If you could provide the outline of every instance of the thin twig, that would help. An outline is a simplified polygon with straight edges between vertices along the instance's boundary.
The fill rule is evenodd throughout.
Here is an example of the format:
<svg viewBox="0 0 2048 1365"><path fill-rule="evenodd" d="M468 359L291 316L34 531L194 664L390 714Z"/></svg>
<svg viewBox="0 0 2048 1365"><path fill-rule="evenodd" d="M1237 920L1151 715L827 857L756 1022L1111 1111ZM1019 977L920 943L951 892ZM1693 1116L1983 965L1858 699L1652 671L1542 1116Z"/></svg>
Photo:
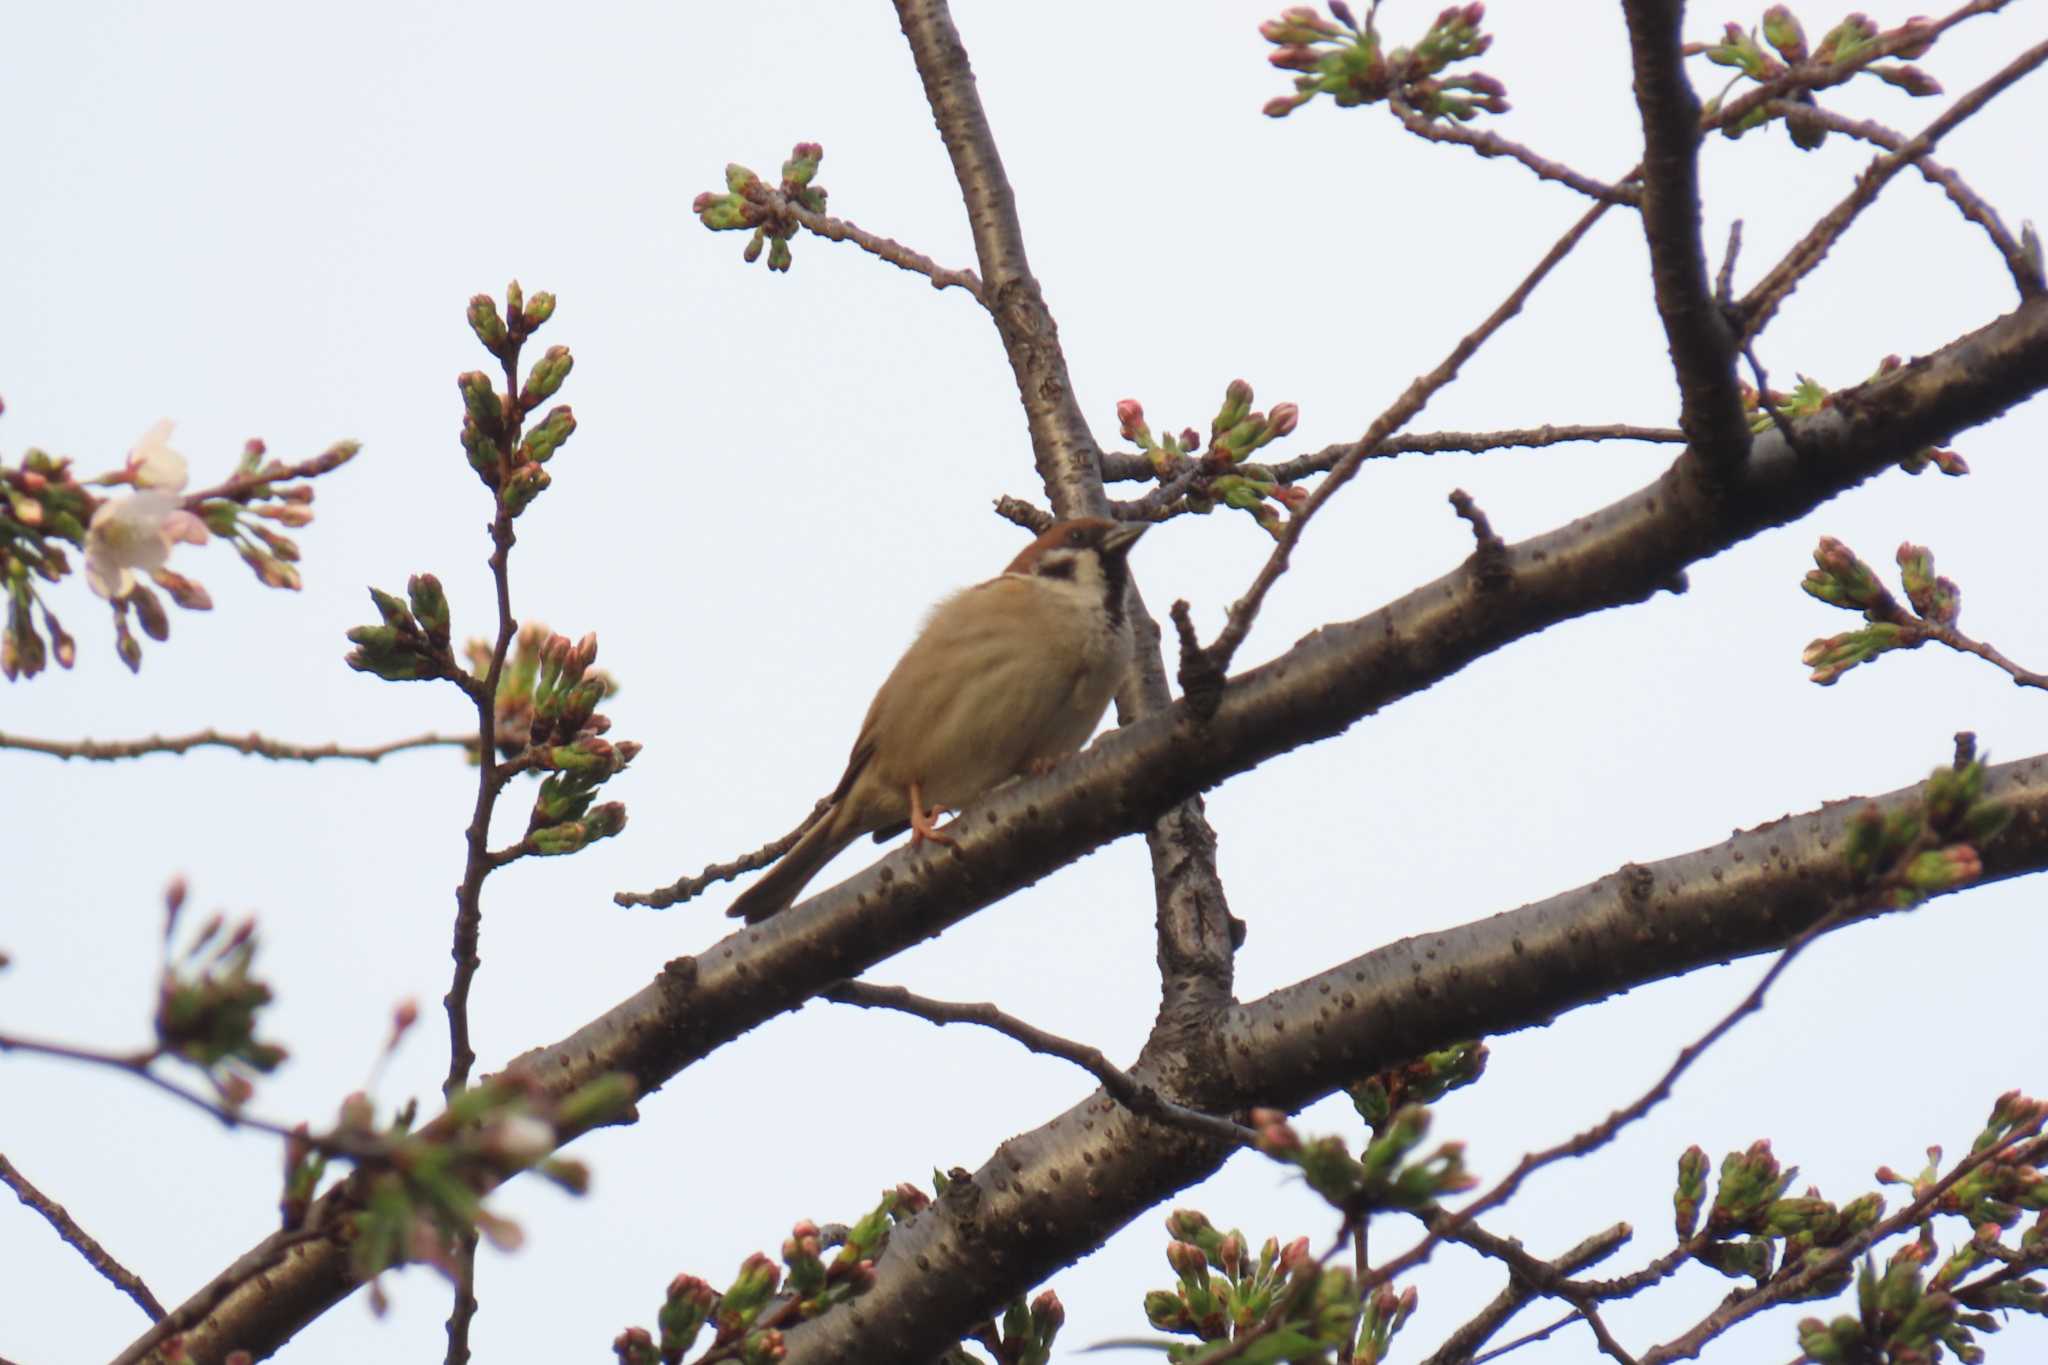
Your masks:
<svg viewBox="0 0 2048 1365"><path fill-rule="evenodd" d="M1742 244L1743 219L1737 218L1732 220L1721 266L1716 277L1714 296L1716 304L1725 310L1734 304L1733 277Z"/></svg>
<svg viewBox="0 0 2048 1365"><path fill-rule="evenodd" d="M1756 355L1753 340L1744 340L1740 351L1750 367L1754 380L1758 406L1764 411L1776 430L1795 453L1804 454L1799 439L1790 422L1779 408L1771 393L1767 372Z"/></svg>
<svg viewBox="0 0 2048 1365"><path fill-rule="evenodd" d="M1477 1350L1530 1301L1542 1295L1538 1286L1524 1275L1511 1273L1509 1282L1487 1306L1449 1335L1421 1365L1467 1365ZM1633 1229L1624 1222L1589 1237L1544 1265L1559 1275L1568 1275L1606 1258L1633 1236Z"/></svg>
<svg viewBox="0 0 2048 1365"><path fill-rule="evenodd" d="M770 865L788 851L831 805L829 798L818 800L808 816L790 832L761 848L725 863L709 865L698 875L681 879L667 887L644 893L622 891L614 894L614 903L621 906L644 906L656 909L663 909L691 900L713 885Z"/></svg>
<svg viewBox="0 0 2048 1365"><path fill-rule="evenodd" d="M1330 471L1299 512L1290 517L1273 551L1245 594L1231 606L1225 626L1216 639L1202 650L1202 671L1219 675L1226 672L1230 661L1248 633L1269 590L1288 567L1291 554L1308 522L1326 501L1355 474L1368 453L1423 409L1432 396L1455 378L1460 368L1500 327L1517 314L1537 285L1562 261L1609 208L1608 202L1595 203L1546 253L1535 267L1476 329L1461 339L1439 366L1414 380L1398 400L1376 418L1357 444Z"/></svg>
<svg viewBox="0 0 2048 1365"><path fill-rule="evenodd" d="M353 452L344 453L347 442L307 460L274 468L267 467L244 473L239 473L217 485L181 495L180 507L197 513L206 502L216 500L245 502L271 485L301 479L311 479L332 471L346 461Z"/></svg>
<svg viewBox="0 0 2048 1365"><path fill-rule="evenodd" d="M517 626L512 614L509 581L509 557L517 539L512 512L497 500L489 530L492 548L489 558L497 615L497 628L489 665L481 680L462 674L456 680L476 706L479 753L488 759L479 765L477 796L465 835L465 865L458 889L451 948L454 970L444 1005L449 1022L450 1062L442 1091L450 1100L466 1086L475 1061L467 1010L470 991L480 964L481 897L484 881L496 867L488 841L497 799L516 769L497 761L497 695ZM477 1306L474 1281L478 1234L473 1224L457 1235L452 1261L454 1287L447 1331L446 1365L465 1365L470 1357L468 1334ZM517 368L520 346L515 342L498 350L505 386L501 401L506 450L517 449L525 414Z"/></svg>
<svg viewBox="0 0 2048 1365"><path fill-rule="evenodd" d="M1481 453L1504 448L1541 448L1559 444L1616 440L1684 444L1684 433L1675 428L1646 427L1623 424L1555 425L1488 432L1450 431L1393 435L1365 454L1364 459L1389 458L1408 454ZM1287 462L1268 466L1280 483L1292 482L1330 469L1360 447L1356 442L1337 443ZM1152 481L1158 475L1147 455L1133 452L1108 452L1104 460L1104 479L1115 482Z"/></svg>
<svg viewBox="0 0 2048 1365"><path fill-rule="evenodd" d="M1996 210L1974 191L1954 169L1923 155L1913 162L1914 168L1931 183L1941 188L1965 219L1980 226L2002 257L2022 299L2045 291L2039 265L2028 257L2019 242L2010 234ZM1777 99L1764 107L1776 118L1796 114L1819 127L1896 152L1907 145L1906 136L1876 121L1854 119L1824 108L1797 105Z"/></svg>
<svg viewBox="0 0 2048 1365"><path fill-rule="evenodd" d="M1176 473L1139 498L1113 504L1113 515L1121 521L1160 521L1170 516L1186 493L1200 481L1206 471L1204 462L1187 458Z"/></svg>
<svg viewBox="0 0 2048 1365"><path fill-rule="evenodd" d="M960 287L979 302L986 303L980 278L974 271L949 269L895 240L872 233L846 220L808 210L779 191L772 191L773 209L816 235L834 241L849 242L885 261L927 278L935 289Z"/></svg>
<svg viewBox="0 0 2048 1365"><path fill-rule="evenodd" d="M1564 1300L1586 1321L1603 1353L1623 1365L1637 1365L1634 1359L1614 1338L1598 1311L1593 1298L1555 1267L1530 1255L1519 1243L1488 1232L1468 1220L1445 1235L1509 1266L1517 1276L1547 1294ZM1440 1209L1426 1215L1425 1220L1432 1228L1452 1225L1453 1216Z"/></svg>
<svg viewBox="0 0 2048 1365"><path fill-rule="evenodd" d="M293 1126L255 1116L187 1088L155 1071L153 1064L163 1055L152 1050L133 1054L114 1053L9 1034L0 1034L0 1053L18 1051L122 1071L212 1117L229 1129L248 1128L304 1142L321 1152L354 1160L373 1159L387 1154L382 1142L359 1142L343 1136L299 1133Z"/></svg>
<svg viewBox="0 0 2048 1365"><path fill-rule="evenodd" d="M1449 1365L1478 1365L1497 1360L1523 1347L1546 1340L1579 1320L1577 1312L1573 1310L1543 1327L1520 1336L1464 1361L1453 1358Z"/></svg>
<svg viewBox="0 0 2048 1365"><path fill-rule="evenodd" d="M442 747L474 748L473 737L429 733L376 745L348 747L333 741L321 744L297 744L271 739L256 733L236 735L210 728L178 736L157 736L125 741L53 740L0 733L0 748L45 754L67 760L112 761L159 753L182 754L196 748L216 747L270 759L311 762L331 758L376 762L387 756L408 750Z"/></svg>
<svg viewBox="0 0 2048 1365"><path fill-rule="evenodd" d="M1025 500L1007 494L999 497L993 506L997 515L1030 532L1035 536L1041 534L1053 524L1055 519L1051 513Z"/></svg>
<svg viewBox="0 0 2048 1365"><path fill-rule="evenodd" d="M2048 40L2026 50L1985 81L1964 95L1908 142L1873 161L1858 178L1854 189L1809 230L1741 301L1745 339L1759 333L1801 280L1820 264L1833 244L1899 171L1933 149L1946 134L1987 105L1997 95L2048 60Z"/></svg>
<svg viewBox="0 0 2048 1365"><path fill-rule="evenodd" d="M1184 1128L1210 1139L1243 1146L1256 1146L1259 1137L1253 1130L1228 1119L1196 1111L1164 1098L1153 1088L1112 1064L1098 1049L1054 1034L1009 1015L990 1002L948 1002L917 995L902 987L860 982L846 982L819 992L820 998L860 1007L898 1010L935 1024L964 1023L984 1026L1013 1039L1031 1051L1071 1062L1095 1076L1105 1091L1131 1111Z"/></svg>
<svg viewBox="0 0 2048 1365"><path fill-rule="evenodd" d="M0 1154L0 1182L10 1187L21 1201L45 1219L65 1243L73 1247L90 1266L136 1303L154 1322L162 1319L167 1312L139 1276L125 1268L95 1239L76 1223L65 1208L47 1197L4 1156Z"/></svg>
<svg viewBox="0 0 2048 1365"><path fill-rule="evenodd" d="M1953 627L1917 618L1912 625L1928 638L1951 648L1983 659L2007 673L2018 686L2048 690L2048 675L2024 668L1990 645L1963 634Z"/></svg>
<svg viewBox="0 0 2048 1365"><path fill-rule="evenodd" d="M1641 186L1625 182L1618 186L1604 184L1555 161L1549 160L1523 145L1486 130L1450 120L1429 120L1420 115L1397 94L1389 96L1388 107L1410 133L1429 141L1467 146L1486 159L1504 156L1521 163L1540 178L1562 184L1597 201L1629 207L1640 206Z"/></svg>

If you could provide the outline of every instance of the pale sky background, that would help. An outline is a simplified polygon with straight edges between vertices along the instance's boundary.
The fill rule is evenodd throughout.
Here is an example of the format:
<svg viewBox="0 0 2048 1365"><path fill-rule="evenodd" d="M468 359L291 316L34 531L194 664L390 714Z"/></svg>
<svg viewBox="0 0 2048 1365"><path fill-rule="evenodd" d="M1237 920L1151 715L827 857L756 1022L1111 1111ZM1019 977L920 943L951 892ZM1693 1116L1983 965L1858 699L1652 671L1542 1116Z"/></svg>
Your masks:
<svg viewBox="0 0 2048 1365"><path fill-rule="evenodd" d="M107 468L160 416L207 482L256 434L287 459L358 437L362 459L321 484L298 596L261 590L221 545L177 558L217 598L129 677L81 580L55 598L80 645L77 671L0 689L0 731L103 739L212 726L363 743L465 723L454 688L391 686L343 668L344 630L373 616L363 587L438 572L463 636L489 624L485 496L461 458L454 376L485 361L462 320L465 299L516 278L561 300L542 341L571 345L579 423L512 562L518 613L600 640L625 689L606 711L646 752L610 789L632 812L618 841L492 878L472 1017L483 1069L565 1034L723 933L729 889L665 914L610 903L779 834L833 781L866 700L934 597L996 571L1020 540L988 507L1004 492L1040 499L1006 363L978 308L844 246L799 239L789 277L741 264L742 234L707 234L687 209L733 159L771 175L797 139L821 140L832 210L957 266L973 265L964 212L886 4L111 4L13 5L1 12L0 453L38 446ZM1247 999L1394 938L1463 923L1828 799L1915 781L1971 727L1996 759L2048 750L2048 707L1973 660L1928 650L1813 688L1799 649L1849 622L1796 590L1816 536L1834 533L1885 567L1901 538L1926 542L1964 589L1965 625L2036 668L2048 658L2037 565L2048 411L2039 404L1962 438L1970 478L1889 476L1694 570L1692 592L1562 626L1212 794L1223 875L1250 933L1237 974ZM1584 206L1512 165L1409 139L1379 110L1258 114L1285 87L1254 28L1275 4L959 3L962 25L1087 416L1113 445L1117 399L1139 397L1157 429L1204 425L1234 375L1304 414L1277 459L1351 436L1492 307ZM186 873L198 911L258 912L287 1065L253 1108L319 1123L365 1078L398 1000L418 999L424 1022L377 1091L385 1106L438 1092L452 901L474 778L447 752L311 769L211 753L95 768L3 753L0 1028L119 1049L147 1039L163 883ZM816 1005L760 1028L649 1099L641 1127L578 1142L597 1184L582 1203L528 1180L496 1196L530 1245L481 1264L478 1360L593 1361L686 1270L719 1284L800 1218L850 1220L891 1183L965 1165L1074 1102L1093 1081L988 1032ZM1545 1172L1493 1224L1546 1256L1622 1218L1639 1236L1604 1272L1627 1271L1669 1247L1672 1163L1693 1141L1718 1156L1764 1135L1831 1198L1849 1199L1935 1142L1962 1151L2002 1089L2048 1087L2038 1001L2048 930L2031 880L1957 898L1825 942L1656 1114L1596 1159ZM0 1149L173 1304L274 1226L278 1151L115 1075L13 1056L0 1060ZM1613 446L1375 463L1312 529L1241 657L1247 666L1452 568L1470 546L1444 495L1466 487L1510 539L1549 529L1655 477L1669 451ZM1129 838L875 971L874 979L1005 1008L1130 1060L1157 1004L1143 842ZM1634 216L1614 212L1417 429L1672 419L1676 403ZM1761 348L1775 379L1855 383L1888 352L1929 351L2011 307L2012 287L1983 237L1908 173L1791 302ZM1754 960L1647 989L1494 1044L1491 1076L1438 1113L1487 1178L1633 1098L1763 970ZM1639 140L1617 7L1499 3L1487 59L1516 104L1502 130L1603 179L1632 165ZM0 1205L0 1356L36 1365L106 1358L147 1324L25 1209ZM1743 216L1752 281L1870 158L1840 141L1801 157L1776 133L1706 148L1707 240ZM1208 633L1269 547L1249 518L1220 514L1156 530L1134 559L1152 604L1188 597ZM1143 1329L1141 1291L1170 1284L1158 1209L1054 1283L1070 1313L1060 1354ZM356 1296L296 1338L285 1360L439 1359L447 1288L417 1269L395 1277L385 1321ZM1942 147L2011 223L2047 216L2038 147L2048 88L2037 77ZM1179 1200L1253 1236L1330 1235L1334 1219L1278 1167L1248 1155ZM2020 5L1947 38L1924 65L1959 94L2042 34L2041 6ZM1440 1252L1401 1357L1413 1360L1501 1285L1497 1269ZM1701 1268L1609 1320L1638 1349L1687 1326L1729 1287ZM1715 1346L1707 1360L1790 1359L1799 1309L1769 1315ZM1870 84L1840 106L1912 130L1943 107ZM1593 1357L1579 1328L1517 1358L1532 1365ZM2048 1330L2015 1320L1991 1358L2039 1356ZM1412 39L1437 7L1389 3L1385 29ZM1358 1132L1342 1103L1311 1110L1304 1130Z"/></svg>

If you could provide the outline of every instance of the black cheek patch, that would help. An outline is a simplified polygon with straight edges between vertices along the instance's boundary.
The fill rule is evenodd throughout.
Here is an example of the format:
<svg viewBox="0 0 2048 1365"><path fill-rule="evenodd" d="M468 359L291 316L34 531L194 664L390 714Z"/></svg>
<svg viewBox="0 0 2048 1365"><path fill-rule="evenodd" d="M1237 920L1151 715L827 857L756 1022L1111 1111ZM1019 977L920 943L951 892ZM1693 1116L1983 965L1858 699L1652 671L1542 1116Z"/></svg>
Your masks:
<svg viewBox="0 0 2048 1365"><path fill-rule="evenodd" d="M1075 579L1076 567L1075 561L1070 558L1059 558L1042 561L1036 571L1038 576L1069 581Z"/></svg>

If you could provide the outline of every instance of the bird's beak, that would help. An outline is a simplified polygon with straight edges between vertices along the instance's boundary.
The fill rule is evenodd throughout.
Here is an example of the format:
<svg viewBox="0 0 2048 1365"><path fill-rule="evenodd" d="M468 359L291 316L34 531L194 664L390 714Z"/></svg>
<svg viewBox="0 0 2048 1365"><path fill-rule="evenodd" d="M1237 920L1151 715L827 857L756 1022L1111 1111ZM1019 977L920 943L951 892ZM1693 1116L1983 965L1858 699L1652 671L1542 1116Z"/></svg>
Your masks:
<svg viewBox="0 0 2048 1365"><path fill-rule="evenodd" d="M1124 555L1149 528L1149 523L1139 522L1120 523L1104 534L1101 547L1102 553L1109 556Z"/></svg>

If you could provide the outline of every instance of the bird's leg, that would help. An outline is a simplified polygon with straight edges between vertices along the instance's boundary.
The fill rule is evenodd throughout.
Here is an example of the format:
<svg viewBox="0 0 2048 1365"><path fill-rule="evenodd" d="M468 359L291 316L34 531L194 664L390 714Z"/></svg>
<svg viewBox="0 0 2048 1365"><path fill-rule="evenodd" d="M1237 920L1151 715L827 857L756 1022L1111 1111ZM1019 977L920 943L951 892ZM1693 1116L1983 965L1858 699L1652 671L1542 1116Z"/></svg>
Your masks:
<svg viewBox="0 0 2048 1365"><path fill-rule="evenodd" d="M949 846L955 843L953 839L938 829L935 822L944 813L945 807L925 807L920 781L913 780L909 786L909 816L912 833L911 846L914 848L927 841Z"/></svg>

